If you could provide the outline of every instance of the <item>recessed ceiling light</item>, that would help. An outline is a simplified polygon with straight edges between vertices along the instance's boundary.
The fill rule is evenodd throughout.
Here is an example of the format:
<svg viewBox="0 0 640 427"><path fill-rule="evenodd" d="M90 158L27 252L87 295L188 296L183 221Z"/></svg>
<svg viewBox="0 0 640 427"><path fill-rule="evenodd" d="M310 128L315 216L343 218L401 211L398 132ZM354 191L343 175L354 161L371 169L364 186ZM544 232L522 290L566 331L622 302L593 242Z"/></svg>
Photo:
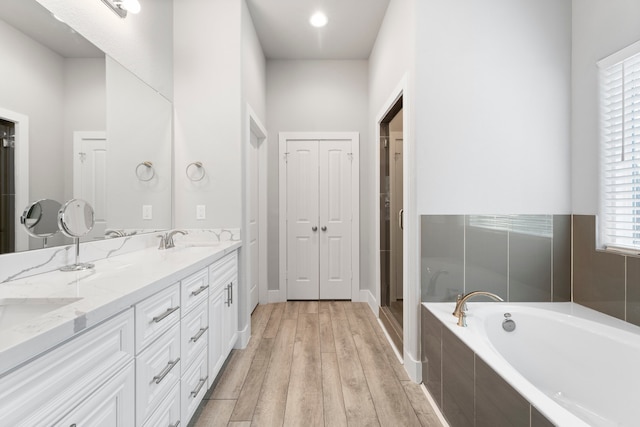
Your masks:
<svg viewBox="0 0 640 427"><path fill-rule="evenodd" d="M328 18L327 17L324 13L320 12L316 12L311 16L309 21L311 25L317 28L320 28L326 26L328 22Z"/></svg>

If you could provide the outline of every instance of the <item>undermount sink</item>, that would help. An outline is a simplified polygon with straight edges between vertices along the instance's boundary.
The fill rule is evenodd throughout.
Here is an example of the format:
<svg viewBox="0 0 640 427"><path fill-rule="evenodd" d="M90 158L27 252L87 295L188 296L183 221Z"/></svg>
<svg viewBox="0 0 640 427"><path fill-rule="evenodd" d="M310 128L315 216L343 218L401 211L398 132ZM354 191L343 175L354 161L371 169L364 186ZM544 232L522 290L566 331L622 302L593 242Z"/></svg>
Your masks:
<svg viewBox="0 0 640 427"><path fill-rule="evenodd" d="M0 298L0 331L10 328L21 323L37 317L43 314L50 312L81 299L82 298Z"/></svg>

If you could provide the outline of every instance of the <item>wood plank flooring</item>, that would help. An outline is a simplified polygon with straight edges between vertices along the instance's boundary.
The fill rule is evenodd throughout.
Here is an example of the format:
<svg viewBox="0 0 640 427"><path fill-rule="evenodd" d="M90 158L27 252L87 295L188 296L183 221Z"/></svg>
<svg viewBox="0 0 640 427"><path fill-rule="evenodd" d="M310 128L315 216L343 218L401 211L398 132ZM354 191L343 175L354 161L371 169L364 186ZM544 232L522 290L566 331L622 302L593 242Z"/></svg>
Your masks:
<svg viewBox="0 0 640 427"><path fill-rule="evenodd" d="M317 302L290 302L257 306L252 316L252 337L246 349L233 351L214 388L205 398L201 410L190 424L199 427L256 426L263 427L294 426L306 427L319 426L442 426L419 386L410 381L373 314L366 304L341 301L321 301Z"/></svg>

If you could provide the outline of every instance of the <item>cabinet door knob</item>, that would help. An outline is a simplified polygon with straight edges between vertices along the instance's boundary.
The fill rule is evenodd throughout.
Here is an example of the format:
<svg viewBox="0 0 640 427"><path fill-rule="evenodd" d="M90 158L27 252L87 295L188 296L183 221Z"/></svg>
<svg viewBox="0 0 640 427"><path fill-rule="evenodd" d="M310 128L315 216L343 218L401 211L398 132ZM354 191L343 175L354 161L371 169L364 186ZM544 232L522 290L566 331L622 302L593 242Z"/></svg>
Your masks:
<svg viewBox="0 0 640 427"><path fill-rule="evenodd" d="M318 226L313 226L312 229L312 231L316 232L318 228L316 227Z"/></svg>
<svg viewBox="0 0 640 427"><path fill-rule="evenodd" d="M323 231L327 231L327 227L326 226L322 226L321 229Z"/></svg>

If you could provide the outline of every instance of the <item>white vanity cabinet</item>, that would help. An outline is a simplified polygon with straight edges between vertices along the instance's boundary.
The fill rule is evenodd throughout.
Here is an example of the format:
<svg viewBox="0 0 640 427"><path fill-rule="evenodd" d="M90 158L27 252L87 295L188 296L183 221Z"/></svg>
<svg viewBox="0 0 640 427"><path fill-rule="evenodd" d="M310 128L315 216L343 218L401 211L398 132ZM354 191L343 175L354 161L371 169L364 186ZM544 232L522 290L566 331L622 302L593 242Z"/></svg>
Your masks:
<svg viewBox="0 0 640 427"><path fill-rule="evenodd" d="M155 276L134 290L141 296L135 297L133 291L122 292L119 299L107 304L118 304L120 313L105 319L96 315L105 305L95 307L70 318L74 327L83 328L87 321L94 326L65 336L56 347L39 354L34 352L29 361L0 374L0 426L43 426L168 427L187 426L234 345L238 336L237 286L238 269L237 250L233 250L211 264L201 260L197 272L194 261L182 261L181 268L188 272L182 278L170 270ZM108 280L120 280L120 277L112 276ZM176 252L178 257L185 252Z"/></svg>
<svg viewBox="0 0 640 427"><path fill-rule="evenodd" d="M212 264L209 268L210 287L209 306L209 371L211 378L215 378L235 343L238 335L237 280L238 273L237 252L234 251Z"/></svg>
<svg viewBox="0 0 640 427"><path fill-rule="evenodd" d="M133 310L129 309L29 362L0 378L0 426L44 426L61 425L68 426L103 425L128 427L134 425L134 371L133 366L134 344L134 321Z"/></svg>

